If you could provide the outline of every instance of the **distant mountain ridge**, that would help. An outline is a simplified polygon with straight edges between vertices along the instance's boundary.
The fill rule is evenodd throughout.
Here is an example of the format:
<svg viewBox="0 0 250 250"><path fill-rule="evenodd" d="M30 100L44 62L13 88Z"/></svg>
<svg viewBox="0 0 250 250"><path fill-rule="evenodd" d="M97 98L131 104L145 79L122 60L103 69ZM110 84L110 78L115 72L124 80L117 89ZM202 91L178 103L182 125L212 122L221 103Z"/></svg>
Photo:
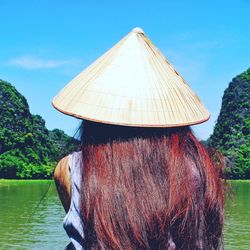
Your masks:
<svg viewBox="0 0 250 250"><path fill-rule="evenodd" d="M61 157L73 151L77 150L79 146L79 142L65 134L62 130L57 129L50 131L45 127L45 122L41 116L31 114L29 110L29 106L25 97L18 92L10 83L0 80L0 178L49 178L53 175L53 171L56 163ZM250 178L250 75L250 68L237 76L230 82L228 87L224 92L221 109L213 133L206 143L210 147L218 149L227 159L227 164L226 173L229 178L239 179Z"/></svg>
<svg viewBox="0 0 250 250"><path fill-rule="evenodd" d="M212 135L208 140L208 146L220 150L227 158L227 165L226 172L229 178L250 178L250 107L250 68L244 72L235 77L229 84L228 88L224 92L221 109Z"/></svg>
<svg viewBox="0 0 250 250"><path fill-rule="evenodd" d="M18 92L10 83L0 80L0 178L48 178L52 176L56 162L63 156L77 149L79 142L65 134L62 130L57 129L50 131L45 127L45 122L41 116L31 114L29 110L29 106L25 97Z"/></svg>

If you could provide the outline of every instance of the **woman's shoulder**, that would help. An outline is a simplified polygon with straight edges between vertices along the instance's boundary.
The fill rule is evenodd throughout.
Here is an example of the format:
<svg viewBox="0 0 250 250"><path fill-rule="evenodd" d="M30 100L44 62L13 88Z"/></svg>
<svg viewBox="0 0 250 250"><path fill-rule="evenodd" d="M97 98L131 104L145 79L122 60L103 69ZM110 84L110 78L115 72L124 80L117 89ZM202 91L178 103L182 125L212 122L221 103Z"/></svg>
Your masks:
<svg viewBox="0 0 250 250"><path fill-rule="evenodd" d="M68 171L69 163L70 155L66 155L68 156L63 157L58 163L55 169L54 174L54 178L56 179L60 179L63 173L67 172Z"/></svg>
<svg viewBox="0 0 250 250"><path fill-rule="evenodd" d="M72 157L74 161L77 160L81 159L81 151L77 152L74 152L62 158L58 163L55 169L54 174L54 179L59 182L71 181L70 180L70 173L71 163Z"/></svg>
<svg viewBox="0 0 250 250"><path fill-rule="evenodd" d="M54 178L58 193L64 207L66 211L68 210L70 203L71 192L70 173L69 167L70 163L70 159L71 155L67 155L60 160L57 165L54 172Z"/></svg>

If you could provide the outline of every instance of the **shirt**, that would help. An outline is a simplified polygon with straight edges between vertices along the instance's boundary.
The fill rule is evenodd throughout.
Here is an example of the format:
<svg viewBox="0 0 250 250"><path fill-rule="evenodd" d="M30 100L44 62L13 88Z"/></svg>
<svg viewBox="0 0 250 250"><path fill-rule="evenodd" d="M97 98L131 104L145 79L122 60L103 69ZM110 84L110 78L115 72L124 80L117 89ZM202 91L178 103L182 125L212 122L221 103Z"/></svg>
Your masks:
<svg viewBox="0 0 250 250"><path fill-rule="evenodd" d="M65 230L71 241L71 245L68 245L67 249L75 249L77 250L84 249L82 244L83 244L84 235L83 230L83 225L82 218L80 212L80 191L82 162L82 158L81 151L80 152L76 152L72 153L69 157L69 166L71 185L71 200L70 207L65 217L63 222L63 226Z"/></svg>

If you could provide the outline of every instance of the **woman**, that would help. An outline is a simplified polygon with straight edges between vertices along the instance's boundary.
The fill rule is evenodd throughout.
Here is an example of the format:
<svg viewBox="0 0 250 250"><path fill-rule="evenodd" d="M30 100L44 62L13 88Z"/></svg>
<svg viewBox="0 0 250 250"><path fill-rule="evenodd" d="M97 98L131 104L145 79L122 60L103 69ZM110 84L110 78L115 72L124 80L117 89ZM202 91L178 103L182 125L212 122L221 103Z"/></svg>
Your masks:
<svg viewBox="0 0 250 250"><path fill-rule="evenodd" d="M71 246L77 249L208 249L218 249L221 245L223 218L223 189L216 168L203 145L195 138L189 126L203 122L209 118L209 114L196 96L172 66L154 46L141 29L136 28L104 55L66 86L53 101L53 105L62 112L83 119L81 130L81 150L61 160L55 170L55 178L60 198L67 213L64 222L64 226L71 240Z"/></svg>

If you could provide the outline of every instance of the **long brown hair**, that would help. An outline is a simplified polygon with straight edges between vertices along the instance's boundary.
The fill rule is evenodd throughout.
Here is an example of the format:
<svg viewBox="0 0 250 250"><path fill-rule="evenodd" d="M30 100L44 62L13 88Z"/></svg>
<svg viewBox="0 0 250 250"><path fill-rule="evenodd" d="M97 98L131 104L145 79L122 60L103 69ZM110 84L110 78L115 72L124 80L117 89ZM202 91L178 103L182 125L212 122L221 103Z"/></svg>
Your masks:
<svg viewBox="0 0 250 250"><path fill-rule="evenodd" d="M85 122L82 135L82 148L83 162L81 196L81 212L84 224L84 232L85 236L84 249L109 249L118 250L129 249L218 249L221 243L223 219L223 188L215 166L212 161L206 149L195 137L189 127L169 128L140 128L108 125L91 122Z"/></svg>

